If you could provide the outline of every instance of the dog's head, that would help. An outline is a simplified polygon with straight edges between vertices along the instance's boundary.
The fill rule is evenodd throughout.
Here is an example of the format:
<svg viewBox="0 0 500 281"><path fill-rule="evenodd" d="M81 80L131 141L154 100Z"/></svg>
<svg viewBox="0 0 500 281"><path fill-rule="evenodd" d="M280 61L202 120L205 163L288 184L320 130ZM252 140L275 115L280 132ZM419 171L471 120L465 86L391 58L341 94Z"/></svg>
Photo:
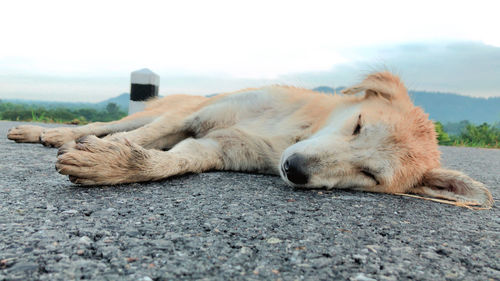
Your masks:
<svg viewBox="0 0 500 281"><path fill-rule="evenodd" d="M402 82L395 76L387 72L382 72L370 75L361 83L350 88L343 90L343 94L353 94L364 91L364 96L345 98L334 109L329 118L322 127L310 137L287 148L281 158L280 169L282 178L292 186L308 188L348 188L367 191L390 193L417 193L450 200L488 206L492 205L492 197L484 185L459 172L440 168L440 156L434 126L422 109L414 106Z"/></svg>

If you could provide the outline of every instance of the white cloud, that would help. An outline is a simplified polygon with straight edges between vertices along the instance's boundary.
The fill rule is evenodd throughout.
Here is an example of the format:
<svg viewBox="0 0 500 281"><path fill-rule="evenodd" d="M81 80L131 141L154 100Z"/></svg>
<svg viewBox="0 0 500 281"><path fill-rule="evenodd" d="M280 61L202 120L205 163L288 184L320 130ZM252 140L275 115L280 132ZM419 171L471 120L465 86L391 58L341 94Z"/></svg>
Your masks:
<svg viewBox="0 0 500 281"><path fill-rule="evenodd" d="M238 1L50 1L11 1L4 3L0 15L1 34L7 44L0 44L0 59L11 58L22 58L30 63L17 71L58 74L90 74L123 73L146 65L158 70L191 73L224 73L240 77L260 77L267 78L294 72L324 70L347 60L338 53L343 49L356 46L436 39L468 39L479 40L492 44L499 44L496 29L500 23L492 8L492 1L476 1L472 4L453 1L331 1L252 1L242 3ZM0 71L4 72L10 67L3 65Z"/></svg>
<svg viewBox="0 0 500 281"><path fill-rule="evenodd" d="M4 2L0 11L0 32L2 39L0 46L0 76L50 75L60 77L118 77L125 79L132 70L148 67L164 76L203 76L244 79L273 79L296 73L323 71L364 57L348 50L366 46L388 45L410 42L445 40L473 40L500 47L498 28L500 24L495 1L480 0L472 2L423 0L419 1L270 1L229 1L225 0L203 1L98 1L94 0L80 1L25 0ZM82 84L74 84L75 92L84 92ZM0 95L7 89L4 83L0 88Z"/></svg>

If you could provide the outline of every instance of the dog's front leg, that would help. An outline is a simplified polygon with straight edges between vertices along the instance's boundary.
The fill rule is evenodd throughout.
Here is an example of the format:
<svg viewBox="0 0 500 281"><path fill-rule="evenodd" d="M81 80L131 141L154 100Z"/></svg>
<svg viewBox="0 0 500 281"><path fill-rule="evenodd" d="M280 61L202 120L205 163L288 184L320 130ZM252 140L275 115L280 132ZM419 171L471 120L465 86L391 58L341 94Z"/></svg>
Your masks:
<svg viewBox="0 0 500 281"><path fill-rule="evenodd" d="M114 142L101 139L94 136L88 136L66 144L59 150L56 168L59 173L69 176L71 182L86 185L97 185L116 184L157 180L190 172L200 172L213 169L222 169L223 165L217 143L210 139L186 139L177 145L169 151L148 150L129 142Z"/></svg>
<svg viewBox="0 0 500 281"><path fill-rule="evenodd" d="M277 168L281 151L280 146L286 147L286 143L279 140L267 140L237 129L220 129L207 134L204 138L198 139L188 138L175 145L170 151L149 150L125 140L118 142L100 139L94 136L88 136L66 144L59 150L56 168L60 174L68 175L72 182L85 185L99 185L151 181L191 172L197 173L209 170L251 171L278 174Z"/></svg>

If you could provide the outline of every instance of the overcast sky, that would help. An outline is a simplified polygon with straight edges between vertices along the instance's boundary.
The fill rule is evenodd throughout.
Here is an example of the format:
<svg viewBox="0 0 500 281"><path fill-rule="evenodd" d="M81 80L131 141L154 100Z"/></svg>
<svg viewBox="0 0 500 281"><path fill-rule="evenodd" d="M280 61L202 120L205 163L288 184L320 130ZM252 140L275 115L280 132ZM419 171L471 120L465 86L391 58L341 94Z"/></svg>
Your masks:
<svg viewBox="0 0 500 281"><path fill-rule="evenodd" d="M500 38L498 30L500 22L495 1L418 1L155 1L26 1L5 1L0 11L0 98L52 100L98 101L129 91L129 75L131 71L146 67L161 75L160 93L186 92L205 94L273 83L284 83L307 87L323 85L340 86L356 82L362 75L374 69L387 68L400 74L411 88L454 92L474 96L500 96Z"/></svg>

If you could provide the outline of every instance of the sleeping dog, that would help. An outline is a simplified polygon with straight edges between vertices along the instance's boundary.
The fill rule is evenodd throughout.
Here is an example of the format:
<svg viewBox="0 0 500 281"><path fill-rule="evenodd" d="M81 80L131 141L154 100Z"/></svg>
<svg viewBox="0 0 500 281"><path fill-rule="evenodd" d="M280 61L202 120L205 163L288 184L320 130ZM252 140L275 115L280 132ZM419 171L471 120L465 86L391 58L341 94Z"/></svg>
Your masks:
<svg viewBox="0 0 500 281"><path fill-rule="evenodd" d="M59 173L69 176L71 182L84 185L107 185L158 180L185 173L213 170L248 171L280 175L289 186L305 188L347 188L365 191L398 194L418 194L452 202L456 205L490 207L493 203L492 196L485 186L460 172L441 168L440 157L434 126L422 109L413 105L405 87L399 78L388 72L370 74L360 83L342 91L342 95L326 95L297 87L273 86L218 95L212 98L187 95L173 95L149 101L145 110L113 122L94 123L79 127L45 129L37 126L19 126L9 131L8 138L17 142L40 142L48 146L59 147L56 168Z"/></svg>

